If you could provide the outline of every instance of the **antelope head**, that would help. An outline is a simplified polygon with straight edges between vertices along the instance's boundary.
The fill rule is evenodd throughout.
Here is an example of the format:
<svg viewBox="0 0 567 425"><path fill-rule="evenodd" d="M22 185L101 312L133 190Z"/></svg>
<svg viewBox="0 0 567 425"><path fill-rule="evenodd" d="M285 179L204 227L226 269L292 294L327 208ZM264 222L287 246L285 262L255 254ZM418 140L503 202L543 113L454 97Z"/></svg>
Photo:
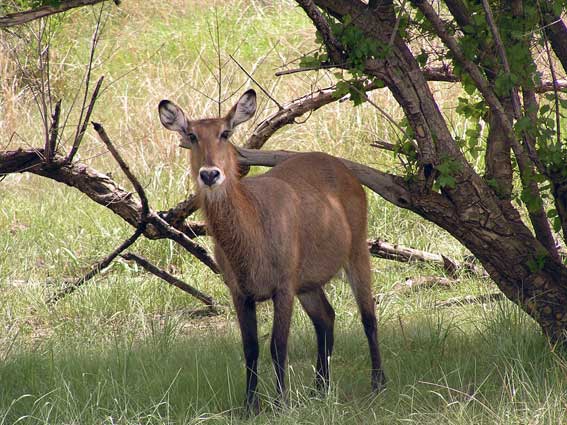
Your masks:
<svg viewBox="0 0 567 425"><path fill-rule="evenodd" d="M189 120L181 108L169 100L162 100L159 104L159 114L161 123L168 129L179 133L181 137L180 146L191 150L191 167L193 179L197 182L200 189L206 193L221 188L226 181L238 177L238 167L235 149L228 141L236 126L250 119L256 111L256 94L254 90L250 89L243 94L227 115L221 118L209 119Z"/></svg>

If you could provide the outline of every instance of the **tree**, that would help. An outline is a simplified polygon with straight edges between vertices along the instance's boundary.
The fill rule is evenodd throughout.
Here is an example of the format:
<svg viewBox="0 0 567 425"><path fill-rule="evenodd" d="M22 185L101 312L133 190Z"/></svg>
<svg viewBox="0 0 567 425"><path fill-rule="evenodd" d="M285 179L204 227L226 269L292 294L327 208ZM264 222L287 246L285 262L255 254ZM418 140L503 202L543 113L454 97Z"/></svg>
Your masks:
<svg viewBox="0 0 567 425"><path fill-rule="evenodd" d="M561 133L561 108L565 102L558 96L566 82L557 79L556 60L567 70L567 28L560 17L567 5L562 0L542 0L536 3L519 0L488 1L448 0L433 5L422 0L396 3L390 0L370 0L367 4L357 0L297 0L316 27L321 50L303 59L303 70L334 69L338 79L336 86L290 101L257 127L240 153L242 166L276 164L294 153L258 151L273 133L299 116L348 95L355 104L370 100L366 94L368 90L383 86L390 90L405 113L405 121L399 124L401 139L395 144L382 143L381 147L392 149L404 158L405 175L396 175L354 163L347 164L365 185L395 205L412 211L445 229L462 243L477 257L504 294L537 321L552 343L565 343L567 335L567 269L560 259L549 220L566 241L567 233L567 155ZM205 233L202 224L184 220L197 208L193 197L160 214L154 212L142 201L135 200L109 177L73 160L81 138L66 157L55 152L58 117L54 114L49 125L45 124L45 148L0 152L0 175L25 170L68 184L82 191L95 201L110 208L136 228L136 234L152 238L169 237L182 244L190 252L198 256L199 248L190 238ZM452 134L428 85L429 79L461 82L463 93L458 111L476 124L463 141ZM416 39L427 40L436 52L416 51ZM483 153L484 170L474 169L471 158ZM544 53L546 74L534 58L537 49ZM515 179L522 185L518 194L514 187ZM204 257L210 268L216 267L208 257ZM78 124L78 130L86 126L86 119ZM528 215L522 214L522 205L527 208ZM552 90L552 96L541 95Z"/></svg>
<svg viewBox="0 0 567 425"><path fill-rule="evenodd" d="M360 101L366 100L360 88L360 77L388 87L406 115L405 139L394 148L406 155L407 171L402 177L385 174L395 186L375 187L376 192L400 207L411 210L448 231L468 248L481 262L503 293L535 319L552 342L565 341L567 326L567 269L560 259L548 218L552 218L555 230L561 230L564 242L567 235L567 145L561 134L561 108L566 104L557 94L561 88L554 68L557 58L567 70L567 28L561 18L566 5L563 1L544 0L537 2L514 0L495 1L449 0L433 3L422 0L396 3L390 0L351 1L345 0L296 0L315 25L322 49L305 63L310 66L332 67L348 71L338 86ZM465 94L460 100L459 113L487 125L484 133L479 126L469 134L468 140L458 140L452 133L427 83L430 74L427 65L441 62L452 66L442 68L446 77L461 82ZM534 58L536 48L544 53L554 93L550 98L538 98L536 92L542 91L542 74ZM425 51L415 52L415 37L428 40L442 52L433 57ZM476 170L471 164L470 148L484 153L485 170ZM526 219L520 212L513 183L518 176L522 187L519 196L529 212Z"/></svg>

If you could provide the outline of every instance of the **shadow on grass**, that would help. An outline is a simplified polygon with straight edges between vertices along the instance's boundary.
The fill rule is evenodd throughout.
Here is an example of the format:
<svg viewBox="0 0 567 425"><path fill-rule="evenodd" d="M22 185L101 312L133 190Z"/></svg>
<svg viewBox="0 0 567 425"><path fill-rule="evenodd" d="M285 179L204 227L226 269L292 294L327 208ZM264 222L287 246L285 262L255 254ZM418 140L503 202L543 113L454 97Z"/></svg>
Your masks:
<svg viewBox="0 0 567 425"><path fill-rule="evenodd" d="M315 351L314 334L308 326L292 329L289 360L290 408L276 413L270 404L274 393L273 376L269 359L269 338L261 327L260 388L263 401L263 414L246 422L261 423L459 423L559 423L567 402L564 358L550 351L535 325L514 307L498 304L490 311L478 309L456 318L444 312L432 312L390 321L381 326L382 351L389 380L387 391L377 396L369 394L369 365L366 340L356 317L342 318L337 331L336 350L332 360L332 386L328 398L314 398L311 389ZM89 344L70 338L48 340L31 350L13 352L0 367L0 424L79 423L230 423L242 421L240 407L243 396L244 372L239 336L234 332L196 336L180 335L175 324L150 326L143 339L133 339L115 330L115 335L104 342L94 340Z"/></svg>

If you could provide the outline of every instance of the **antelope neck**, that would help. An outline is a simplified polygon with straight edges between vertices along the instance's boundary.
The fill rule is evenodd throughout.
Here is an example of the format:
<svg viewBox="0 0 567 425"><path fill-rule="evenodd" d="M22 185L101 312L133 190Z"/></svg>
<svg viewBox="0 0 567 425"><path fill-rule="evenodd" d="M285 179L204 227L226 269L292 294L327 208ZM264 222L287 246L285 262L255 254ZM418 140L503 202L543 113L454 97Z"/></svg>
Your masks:
<svg viewBox="0 0 567 425"><path fill-rule="evenodd" d="M253 259L257 251L261 249L261 230L260 215L254 197L239 180L230 178L224 184L223 190L208 196L203 193L203 203L207 224L216 243L219 244L234 269L242 269L249 259ZM242 253L247 253L247 259L242 259Z"/></svg>

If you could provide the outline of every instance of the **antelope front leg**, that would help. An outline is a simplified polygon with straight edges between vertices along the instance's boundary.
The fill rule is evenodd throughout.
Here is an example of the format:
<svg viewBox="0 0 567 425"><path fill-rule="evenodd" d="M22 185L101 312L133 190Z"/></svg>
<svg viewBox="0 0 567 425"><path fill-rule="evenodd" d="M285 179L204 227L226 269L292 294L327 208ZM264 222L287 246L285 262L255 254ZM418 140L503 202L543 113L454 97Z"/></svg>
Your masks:
<svg viewBox="0 0 567 425"><path fill-rule="evenodd" d="M276 375L276 383L278 395L278 399L277 403L286 402L285 381L285 367L287 355L287 345L289 334L290 325L293 306L293 294L286 291L277 292L273 298L274 312L273 326L271 344L271 352L273 364Z"/></svg>
<svg viewBox="0 0 567 425"><path fill-rule="evenodd" d="M259 352L257 332L256 303L251 297L244 297L239 294L233 294L233 299L239 323L241 334L244 352L246 368L246 390L245 409L250 413L259 414L259 399L256 391L258 379L257 372L257 368Z"/></svg>

